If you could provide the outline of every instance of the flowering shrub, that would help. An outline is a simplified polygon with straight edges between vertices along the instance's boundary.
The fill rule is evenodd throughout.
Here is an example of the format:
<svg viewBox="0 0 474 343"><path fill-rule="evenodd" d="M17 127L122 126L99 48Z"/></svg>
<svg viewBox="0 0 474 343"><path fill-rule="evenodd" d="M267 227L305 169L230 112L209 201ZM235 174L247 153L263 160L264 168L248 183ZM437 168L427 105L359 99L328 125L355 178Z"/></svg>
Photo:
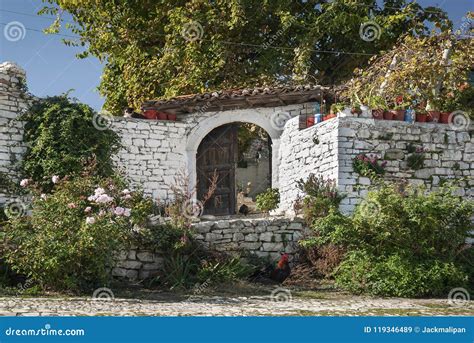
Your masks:
<svg viewBox="0 0 474 343"><path fill-rule="evenodd" d="M313 226L314 234L312 238L304 243L321 248L331 243L345 250L347 254L334 274L337 286L356 293L368 293L387 296L415 296L446 295L453 287L469 287L474 278L472 260L464 259L460 253L464 250L467 238L473 238L471 217L474 213L474 203L452 194L454 189L448 187L426 194L424 190L416 187L387 184L382 183L377 190L370 191L365 200L357 208L352 217L347 217L333 211L326 217L318 219Z"/></svg>
<svg viewBox="0 0 474 343"><path fill-rule="evenodd" d="M380 162L377 156L372 155L368 156L364 154L358 154L353 160L353 167L355 172L362 176L373 177L377 175L383 175L385 172L385 167L387 163L386 161Z"/></svg>
<svg viewBox="0 0 474 343"><path fill-rule="evenodd" d="M337 209L344 196L339 193L334 180L329 179L325 179L321 176L317 177L315 174L310 174L307 180L300 179L297 183L298 188L305 193L302 207L305 220L311 226L317 218L323 217L327 215L331 209Z"/></svg>
<svg viewBox="0 0 474 343"><path fill-rule="evenodd" d="M29 180L22 182L24 187L29 187L34 194L31 216L11 219L6 226L6 233L9 248L6 253L7 259L15 271L25 275L39 284L42 288L75 291L92 289L107 282L109 278L109 269L112 264L116 252L125 247L128 240L140 226L145 224L147 213L151 212L152 206L151 200L143 198L140 192L132 192L126 189L124 183L117 177L104 178L88 175L73 179L54 177L52 181L55 184L51 194L46 195L37 192L38 186Z"/></svg>

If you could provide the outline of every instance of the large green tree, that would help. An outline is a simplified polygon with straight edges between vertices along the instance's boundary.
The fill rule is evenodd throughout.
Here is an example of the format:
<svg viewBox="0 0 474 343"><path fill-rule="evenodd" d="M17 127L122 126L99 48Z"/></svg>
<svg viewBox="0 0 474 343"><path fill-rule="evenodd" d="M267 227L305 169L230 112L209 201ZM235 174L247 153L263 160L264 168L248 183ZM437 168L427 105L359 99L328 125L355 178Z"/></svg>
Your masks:
<svg viewBox="0 0 474 343"><path fill-rule="evenodd" d="M117 114L127 105L138 107L144 99L156 98L226 88L261 85L279 82L315 82L330 84L350 76L353 69L364 65L372 55L390 47L403 33L425 34L432 23L443 29L452 26L444 12L434 7L423 8L418 4L401 0L385 0L380 8L376 0L198 0L43 0L50 4L41 12L60 15L63 10L71 13L74 19L73 31L80 36L79 41L68 43L84 45L85 50L81 57L91 54L106 62L100 90L106 98L105 108ZM375 26L377 39L368 41L360 38L361 25L373 20L379 27ZM59 19L52 28L59 28Z"/></svg>

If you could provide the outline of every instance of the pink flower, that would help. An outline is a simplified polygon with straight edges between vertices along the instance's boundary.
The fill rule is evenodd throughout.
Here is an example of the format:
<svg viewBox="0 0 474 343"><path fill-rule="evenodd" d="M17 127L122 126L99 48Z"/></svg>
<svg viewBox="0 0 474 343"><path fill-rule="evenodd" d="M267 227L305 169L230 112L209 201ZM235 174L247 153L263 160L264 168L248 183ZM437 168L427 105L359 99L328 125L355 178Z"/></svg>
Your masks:
<svg viewBox="0 0 474 343"><path fill-rule="evenodd" d="M126 217L130 217L131 213L131 209L127 208L125 208L124 211L124 216Z"/></svg>
<svg viewBox="0 0 474 343"><path fill-rule="evenodd" d="M99 211L99 216L104 216L106 213L106 211L102 210Z"/></svg>
<svg viewBox="0 0 474 343"><path fill-rule="evenodd" d="M113 201L113 198L109 196L106 194L100 194L95 201L98 203L109 203Z"/></svg>
<svg viewBox="0 0 474 343"><path fill-rule="evenodd" d="M189 242L189 239L187 235L186 234L182 234L184 235L180 238L181 243L185 245Z"/></svg>
<svg viewBox="0 0 474 343"><path fill-rule="evenodd" d="M23 179L22 181L21 179L20 186L23 187L27 187L30 181L29 179Z"/></svg>
<svg viewBox="0 0 474 343"><path fill-rule="evenodd" d="M118 216L120 216L124 215L125 209L122 207L116 207L114 211L114 214Z"/></svg>
<svg viewBox="0 0 474 343"><path fill-rule="evenodd" d="M70 203L66 206L71 209L72 209L76 208L76 204L72 203Z"/></svg>
<svg viewBox="0 0 474 343"><path fill-rule="evenodd" d="M91 225L95 223L96 221L94 217L86 217L86 224L90 224Z"/></svg>
<svg viewBox="0 0 474 343"><path fill-rule="evenodd" d="M84 212L87 213L91 212L92 210L93 209L89 206L85 208Z"/></svg>
<svg viewBox="0 0 474 343"><path fill-rule="evenodd" d="M60 176L55 175L52 177L52 181L54 185L55 184L58 183L60 178L58 177Z"/></svg>
<svg viewBox="0 0 474 343"><path fill-rule="evenodd" d="M123 198L124 200L128 200L133 198L132 197L130 194L126 194Z"/></svg>

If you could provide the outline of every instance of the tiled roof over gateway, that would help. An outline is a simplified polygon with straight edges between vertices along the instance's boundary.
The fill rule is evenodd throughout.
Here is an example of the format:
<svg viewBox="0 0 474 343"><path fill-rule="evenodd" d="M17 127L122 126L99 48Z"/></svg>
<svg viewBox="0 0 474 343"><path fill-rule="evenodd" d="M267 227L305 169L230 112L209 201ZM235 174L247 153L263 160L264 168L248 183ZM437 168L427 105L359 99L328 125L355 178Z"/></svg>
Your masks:
<svg viewBox="0 0 474 343"><path fill-rule="evenodd" d="M316 101L321 101L322 98L326 99L333 98L332 92L331 88L318 85L299 85L295 86L284 86L235 89L218 91L199 94L185 95L162 100L151 100L143 103L143 109L154 109L171 113L181 114L199 111L220 111L241 108L264 107L272 107Z"/></svg>

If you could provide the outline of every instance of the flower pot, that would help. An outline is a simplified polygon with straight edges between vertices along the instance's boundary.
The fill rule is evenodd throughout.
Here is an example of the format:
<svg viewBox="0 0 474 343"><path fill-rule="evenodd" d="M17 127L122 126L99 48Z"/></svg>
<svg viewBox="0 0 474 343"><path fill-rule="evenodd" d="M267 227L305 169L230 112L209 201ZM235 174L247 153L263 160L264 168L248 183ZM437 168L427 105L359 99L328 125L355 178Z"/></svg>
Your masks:
<svg viewBox="0 0 474 343"><path fill-rule="evenodd" d="M440 114L439 121L440 123L447 124L449 123L449 117L451 113L449 112L441 112Z"/></svg>
<svg viewBox="0 0 474 343"><path fill-rule="evenodd" d="M143 115L146 119L149 119L156 120L158 116L158 111L153 109L146 109L148 110L144 110Z"/></svg>
<svg viewBox="0 0 474 343"><path fill-rule="evenodd" d="M362 114L362 110L359 108L351 108L351 114L352 114L356 116L360 116Z"/></svg>
<svg viewBox="0 0 474 343"><path fill-rule="evenodd" d="M394 116L392 112L390 111L384 111L383 115L383 119L386 120L393 120L394 118Z"/></svg>
<svg viewBox="0 0 474 343"><path fill-rule="evenodd" d="M429 111L428 113L427 120L428 122L432 122L436 123L439 122L440 116L440 112L438 111Z"/></svg>
<svg viewBox="0 0 474 343"><path fill-rule="evenodd" d="M167 119L171 121L176 121L177 119L177 118L176 114L170 113L167 114Z"/></svg>
<svg viewBox="0 0 474 343"><path fill-rule="evenodd" d="M426 122L427 120L427 113L416 113L416 122Z"/></svg>
<svg viewBox="0 0 474 343"><path fill-rule="evenodd" d="M333 113L329 114L325 117L327 117L326 120L328 120L336 117L336 114L331 114Z"/></svg>
<svg viewBox="0 0 474 343"><path fill-rule="evenodd" d="M168 119L168 115L167 113L158 111L157 115L157 119L160 120L166 120Z"/></svg>
<svg viewBox="0 0 474 343"><path fill-rule="evenodd" d="M372 117L377 120L382 120L384 117L384 110L382 109L376 109L372 110Z"/></svg>
<svg viewBox="0 0 474 343"><path fill-rule="evenodd" d="M393 115L393 120L402 121L406 120L405 119L405 110L392 110L390 111Z"/></svg>
<svg viewBox="0 0 474 343"><path fill-rule="evenodd" d="M313 117L307 117L306 120L306 127L310 127L314 125L315 123L315 118Z"/></svg>

